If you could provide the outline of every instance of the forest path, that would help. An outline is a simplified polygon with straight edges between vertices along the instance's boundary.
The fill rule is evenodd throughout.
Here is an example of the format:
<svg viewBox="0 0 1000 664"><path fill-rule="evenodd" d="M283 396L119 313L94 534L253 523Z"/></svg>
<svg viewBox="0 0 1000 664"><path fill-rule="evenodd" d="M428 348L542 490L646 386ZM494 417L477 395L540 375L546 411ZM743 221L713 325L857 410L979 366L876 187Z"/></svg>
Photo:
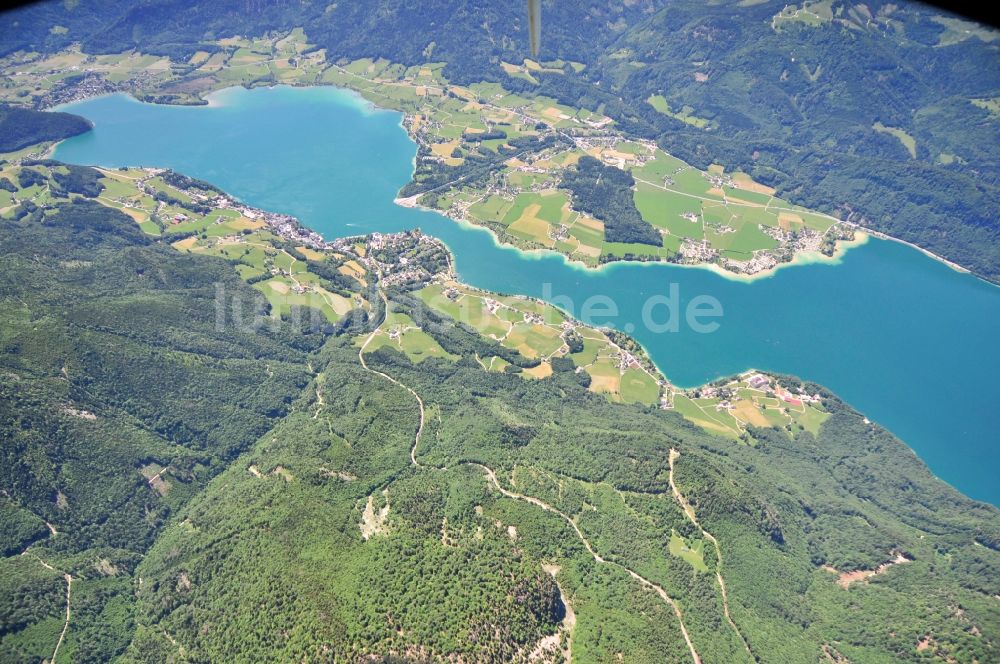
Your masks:
<svg viewBox="0 0 1000 664"><path fill-rule="evenodd" d="M48 661L53 664L57 661L57 656L63 642L67 633L71 618L71 608L72 586L73 577L69 573L62 572L63 577L66 582L66 614L64 624L51 657ZM51 571L60 572L60 571L32 552L30 554L38 560L40 564ZM30 552L26 550L21 554L26 556Z"/></svg>
<svg viewBox="0 0 1000 664"><path fill-rule="evenodd" d="M67 633L71 618L71 603L72 583L73 579L70 574L64 573L64 578L66 582L66 612L64 624L58 640L55 647L50 661L54 664L57 660L58 653Z"/></svg>
<svg viewBox="0 0 1000 664"><path fill-rule="evenodd" d="M703 664L695 648L683 619L683 612L675 600L671 598L663 587L651 581L623 564L605 559L593 547L573 520L565 513L537 498L507 490L500 483L494 470L482 464L466 461L466 465L478 467L485 472L489 483L495 487L503 496L529 503L557 515L569 524L581 542L596 562L619 568L644 586L656 592L672 609L678 620L680 629L694 664ZM416 452L425 424L425 404L417 392L407 385L385 373L369 367L364 358L364 351L380 329L380 324L369 334L358 353L360 363L365 370L378 375L409 392L419 404L420 420L410 451L410 463L417 468L425 467L416 460ZM388 312L388 300L380 288L379 294Z"/></svg>
<svg viewBox="0 0 1000 664"><path fill-rule="evenodd" d="M748 654L757 660L746 639L732 618L730 612L727 588L721 571L723 560L721 548L716 538L702 526L697 519L696 514L693 508L677 487L674 477L675 462L681 455L675 448L671 448L669 454L669 484L674 497L691 523L699 529L703 537L712 543L715 548L717 561L716 570L716 578L720 588L725 618L742 643Z"/></svg>
<svg viewBox="0 0 1000 664"><path fill-rule="evenodd" d="M359 361L363 368L382 377L396 385L408 391L417 401L419 408L419 424L409 454L411 464L416 467L422 467L416 459L416 451L425 426L426 416L424 403L420 396L413 389L394 378L383 372L370 368L364 358L364 350L374 338L381 328L381 323L370 334L360 348L358 355ZM383 290L379 288L379 293L387 315L389 305L388 300Z"/></svg>
<svg viewBox="0 0 1000 664"><path fill-rule="evenodd" d="M678 620L679 626L694 663L701 664L701 659L696 650L684 622L682 610L675 600L670 597L663 587L649 580L623 564L604 558L596 551L573 520L565 513L537 498L510 491L501 486L495 473L490 467L468 461L468 465L477 466L485 472L489 481L500 493L506 497L527 502L549 512L556 514L569 524L576 534L578 538L596 562L619 568L644 586L655 591L673 610Z"/></svg>

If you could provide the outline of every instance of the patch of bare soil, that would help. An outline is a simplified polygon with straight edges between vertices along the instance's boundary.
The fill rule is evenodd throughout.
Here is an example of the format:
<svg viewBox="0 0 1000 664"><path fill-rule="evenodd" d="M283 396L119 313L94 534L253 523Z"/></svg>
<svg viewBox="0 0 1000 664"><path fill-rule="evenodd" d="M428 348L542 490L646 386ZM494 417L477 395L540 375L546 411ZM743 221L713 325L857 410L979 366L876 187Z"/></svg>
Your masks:
<svg viewBox="0 0 1000 664"><path fill-rule="evenodd" d="M362 518L359 525L363 539L367 540L376 535L386 534L388 529L385 523L390 511L390 505L387 498L387 492L383 491L386 496L386 501L385 505L376 511L374 504L374 495L369 495L367 501L366 506L362 513Z"/></svg>
<svg viewBox="0 0 1000 664"><path fill-rule="evenodd" d="M170 484L165 480L163 478L161 474L158 474L148 481L149 485L162 497L170 490Z"/></svg>
<svg viewBox="0 0 1000 664"><path fill-rule="evenodd" d="M554 634L541 638L527 658L531 662L559 661L559 655L566 664L572 662L572 637L576 622L576 616L572 606L561 586L556 579L556 584L560 594L560 598L565 609L565 613L558 631ZM552 564L542 564L543 570L555 579L560 570L559 566Z"/></svg>
<svg viewBox="0 0 1000 664"><path fill-rule="evenodd" d="M331 470L325 467L321 467L320 470L321 476L345 482L352 482L357 480L357 476L344 471L337 471Z"/></svg>
<svg viewBox="0 0 1000 664"><path fill-rule="evenodd" d="M97 416L91 412L82 409L78 409L68 406L64 406L61 410L62 413L69 416L90 421L96 420Z"/></svg>
<svg viewBox="0 0 1000 664"><path fill-rule="evenodd" d="M273 476L280 477L287 482L291 482L294 478L293 474L281 465L277 465L271 472L270 475Z"/></svg>
<svg viewBox="0 0 1000 664"><path fill-rule="evenodd" d="M822 650L827 662L834 664L851 664L849 659L848 659L831 646L827 644L822 645Z"/></svg>
<svg viewBox="0 0 1000 664"><path fill-rule="evenodd" d="M116 576L121 572L110 560L103 558L94 563L94 567L97 572L103 576Z"/></svg>
<svg viewBox="0 0 1000 664"><path fill-rule="evenodd" d="M870 578L883 573L893 566L906 563L912 560L900 552L895 552L895 557L889 561L872 570L857 570L849 572L840 572L828 565L824 565L823 569L838 574L837 584L842 588L847 589L853 583L860 581L866 581Z"/></svg>

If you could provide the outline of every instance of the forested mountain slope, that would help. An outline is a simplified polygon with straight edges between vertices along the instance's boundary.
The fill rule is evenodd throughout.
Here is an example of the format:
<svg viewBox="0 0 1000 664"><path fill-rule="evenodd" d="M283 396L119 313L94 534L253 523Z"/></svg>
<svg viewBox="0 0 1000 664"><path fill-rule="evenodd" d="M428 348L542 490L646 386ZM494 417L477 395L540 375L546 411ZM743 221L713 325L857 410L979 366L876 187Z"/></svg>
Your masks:
<svg viewBox="0 0 1000 664"><path fill-rule="evenodd" d="M60 140L88 131L91 127L90 122L83 118L69 113L53 112L45 113L29 109L0 105L0 152L11 152L43 142Z"/></svg>
<svg viewBox="0 0 1000 664"><path fill-rule="evenodd" d="M131 571L171 514L281 417L311 376L305 361L312 341L280 328L249 334L216 329L217 285L250 304L249 290L226 263L190 257L150 242L127 215L88 200L0 222L0 414L0 503L3 562L4 605L0 619L0 660L29 662L39 639L50 651L62 624L62 582L56 577L55 596L47 598L37 576L46 572L33 555L19 555L34 542L44 546L43 558L82 578L76 586L76 615L65 648L72 661L102 661L131 638ZM21 629L33 623L39 626L25 634Z"/></svg>
<svg viewBox="0 0 1000 664"><path fill-rule="evenodd" d="M444 60L447 78L458 84L497 80L521 93L541 92L568 104L605 112L633 135L658 139L663 147L698 167L720 162L730 170L743 169L794 202L838 214L919 245L994 280L1000 277L997 141L1000 76L995 47L996 32L915 3L876 2L859 5L833 0L786 7L784 2L600 2L544 2L543 64L528 76L502 69L503 62L521 65L527 49L526 20L521 9L483 0L471 3L442 0L414 3L385 0L361 3L153 0L134 3L82 2L72 4L40 3L11 13L13 29L3 32L3 52L19 49L54 50L79 41L86 52L118 52L134 48L186 60L194 51L219 48L208 43L235 34L255 35L301 27L329 59L379 57L409 65Z"/></svg>
<svg viewBox="0 0 1000 664"><path fill-rule="evenodd" d="M645 406L617 404L589 391L571 362L554 363L552 376L530 381L515 371L487 372L479 358L504 349L467 327L418 316L412 283L366 274L365 298L379 304L349 325L296 327L293 316L275 319L226 260L186 254L138 232L135 220L89 199L7 211L0 225L0 356L4 556L0 566L0 660L41 661L60 642L57 661L425 661L616 661L789 662L844 657L854 662L945 660L991 662L1000 636L1000 514L937 481L907 447L817 386L829 415L815 435L801 428L753 430L752 444L714 437L672 413ZM421 320L422 349L372 343L391 320ZM238 302L247 325L234 327L229 319Z"/></svg>

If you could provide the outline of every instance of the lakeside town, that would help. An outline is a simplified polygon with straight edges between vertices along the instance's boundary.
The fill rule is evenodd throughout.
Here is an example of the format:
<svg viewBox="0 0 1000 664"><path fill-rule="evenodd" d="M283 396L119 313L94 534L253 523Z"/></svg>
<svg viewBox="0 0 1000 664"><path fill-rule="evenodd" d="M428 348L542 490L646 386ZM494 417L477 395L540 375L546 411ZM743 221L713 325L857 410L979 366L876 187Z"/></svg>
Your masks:
<svg viewBox="0 0 1000 664"><path fill-rule="evenodd" d="M414 293L427 305L537 363L521 372L525 379L550 377L559 361L571 360L574 373L585 376L590 388L615 400L636 401L676 412L702 427L739 438L753 426L813 426L824 418L821 396L758 371L740 375L727 382L684 391L672 385L633 338L609 327L591 328L543 301L482 291L458 282L449 251L441 241L416 230L338 238L329 242L292 216L263 210L246 204L206 183L162 168L98 169L105 187L96 200L129 214L145 231L163 238L178 250L222 256L234 261L241 275L271 301L275 315L286 315L294 305L319 308L333 323L357 307L368 308L365 284L375 275L379 287ZM418 335L424 348L444 357L446 352L423 332L419 319L388 326L388 340L405 350L413 335ZM46 207L58 194L46 185L37 183L15 192L13 201ZM42 172L68 168L55 162L26 160L27 167L10 163L5 168L17 182L16 168ZM346 279L340 286L316 277L316 260ZM510 364L494 357L483 368L500 371Z"/></svg>
<svg viewBox="0 0 1000 664"><path fill-rule="evenodd" d="M554 136L554 144L501 160L482 186L465 187L461 177L436 188L396 199L403 206L430 206L449 217L481 224L483 203L523 211L520 217L485 224L506 240L525 247L563 250L575 243L571 256L603 261L625 258L605 253L601 245L586 245L587 230L601 234L604 224L575 210L572 202L560 188L562 174L583 156L592 156L605 165L634 174L636 195L653 190L700 200L710 206L681 213L682 228L702 227L702 237L678 236L672 226L659 229L666 241L677 238L676 253L655 258L688 264L714 263L734 273L753 274L765 272L803 252L828 252L832 237L848 240L852 233L846 225L830 225L825 232L808 227L800 217L774 226L759 224L763 236L777 244L778 249L754 250L748 260L725 255L716 240L737 235L736 227L709 218L716 208L742 207L767 209L775 198L761 186L715 169L703 174L661 151L653 141L625 138L609 118L564 107L552 101L517 98L497 88L465 90L441 80L438 69L423 70L394 81L372 73L372 65L352 66L331 65L333 83L353 87L374 101L392 107L401 101L379 97L387 89L415 94L413 106L402 102L405 125L420 148L418 159L446 167L461 166L474 151L495 150L498 155L515 136ZM455 281L450 255L445 269L433 268L392 252L410 244L444 248L439 241L419 233L383 234L326 240L291 216L254 208L212 188L193 187L184 190L191 205L229 211L255 228L265 228L287 245L351 258L363 270L380 274L384 287ZM639 347L614 343L616 330L601 331L611 342L608 356L600 360L621 376L633 371L652 382L642 389L644 401L653 393L659 408L676 409L678 399L692 396L671 386ZM147 182L170 173L161 169L145 169L136 185L140 193L157 200L149 218L174 232L176 245L191 247L192 216ZM267 297L319 295L337 305L336 294L323 292L316 284L296 277L294 256L288 266L265 258L265 274L246 272L254 279L270 277L260 284ZM53 86L73 90L79 99L122 89L138 94L152 94L165 76L161 63L143 61L144 69L114 84L117 88L102 87L103 75L91 70L82 79L86 86ZM247 229L230 228L232 218L218 215L213 223L221 228L205 240L212 250L230 256L227 245L237 244ZM467 118L458 131L433 104L454 103ZM733 412L733 400L711 389L696 399L713 400L716 411ZM558 332L563 341L576 333L576 323L564 320ZM693 174L705 190L696 194L682 191ZM115 200L124 210L138 211L136 201L126 195ZM543 325L536 314L521 312L523 325ZM617 394L619 381L602 377L597 382ZM766 194L766 205L738 198ZM56 97L39 97L35 103L50 104ZM496 314L497 300L490 300L486 309ZM799 403L783 402L795 407L812 402L794 397ZM562 343L557 354L567 354L568 344ZM648 260L653 256L633 255L632 260ZM556 217L546 217L545 209L555 209ZM334 314L348 305L332 306Z"/></svg>
<svg viewBox="0 0 1000 664"><path fill-rule="evenodd" d="M572 108L542 96L526 97L513 94L496 84L453 85L443 76L439 66L404 67L383 61L326 62L322 54L309 50L304 34L296 33L267 40L249 41L235 37L218 41L219 51L181 63L137 52L103 55L86 55L75 47L55 56L15 53L0 60L0 97L42 108L114 92L126 92L146 101L180 104L205 104L205 94L231 85L330 84L350 88L378 106L404 112L404 126L418 147L415 177L396 201L403 205L428 207L452 218L487 227L503 242L525 249L557 251L589 267L616 260L657 261L714 266L733 274L761 275L802 255L833 257L840 242L853 240L856 225L781 202L772 190L738 173L725 173L713 166L704 173L661 151L655 141L626 137L609 117L583 109ZM662 236L662 246L608 242L604 220L580 211L562 184L563 174L585 155L633 175L636 204L642 216ZM503 70L510 76L530 76L530 72L506 63ZM531 138L535 147L513 148ZM490 161L485 178L480 171Z"/></svg>

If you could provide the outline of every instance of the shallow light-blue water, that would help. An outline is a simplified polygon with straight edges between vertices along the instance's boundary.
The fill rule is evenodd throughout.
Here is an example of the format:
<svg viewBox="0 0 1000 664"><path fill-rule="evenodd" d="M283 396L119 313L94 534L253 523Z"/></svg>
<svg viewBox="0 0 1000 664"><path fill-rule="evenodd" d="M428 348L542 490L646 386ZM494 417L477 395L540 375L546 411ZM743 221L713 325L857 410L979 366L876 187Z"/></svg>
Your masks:
<svg viewBox="0 0 1000 664"><path fill-rule="evenodd" d="M147 105L121 94L79 102L64 108L93 120L95 130L60 144L55 157L68 162L109 166L138 165L167 167L212 182L251 205L296 216L326 237L418 227L443 239L454 252L461 280L481 288L548 298L579 316L588 297L606 295L616 304L618 315L593 317L593 322L631 331L673 382L688 387L751 367L793 374L824 384L865 414L902 437L937 474L971 496L1000 506L1000 410L997 406L1000 369L1000 289L954 270L902 244L875 240L848 252L840 263L794 266L752 283L734 281L705 270L663 265L614 265L595 272L568 264L558 255L525 254L497 246L489 232L461 225L434 213L399 207L392 202L398 189L409 180L416 148L400 125L400 114L373 110L353 94L330 88L277 88L252 90L230 89L216 95L212 106L196 108ZM700 294L716 298L724 310L715 333L698 333L682 322L677 332L657 332L642 324L642 307L651 295L668 295L675 283L682 307ZM668 309L660 305L652 317L661 323Z"/></svg>

